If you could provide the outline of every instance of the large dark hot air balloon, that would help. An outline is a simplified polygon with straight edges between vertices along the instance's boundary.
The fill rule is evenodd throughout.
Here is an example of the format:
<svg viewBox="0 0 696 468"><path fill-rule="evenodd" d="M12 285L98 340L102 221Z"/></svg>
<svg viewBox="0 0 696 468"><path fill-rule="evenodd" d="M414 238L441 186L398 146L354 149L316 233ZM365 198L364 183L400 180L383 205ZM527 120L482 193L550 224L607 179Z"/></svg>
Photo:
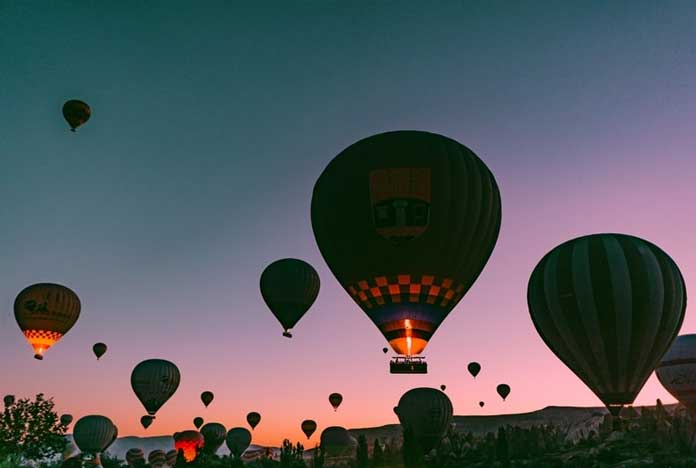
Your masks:
<svg viewBox="0 0 696 468"><path fill-rule="evenodd" d="M356 441L345 428L338 426L331 426L323 430L320 437L320 443L322 451L330 457L344 456L349 454L353 454L357 443Z"/></svg>
<svg viewBox="0 0 696 468"><path fill-rule="evenodd" d="M260 288L262 296L267 305L284 329L283 336L292 337L288 330L294 327L301 318L313 304L319 292L320 280L317 272L310 264L298 259L286 258L274 262L265 268L260 279Z"/></svg>
<svg viewBox="0 0 696 468"><path fill-rule="evenodd" d="M109 418L99 415L90 415L80 418L75 424L73 430L73 437L75 443L81 451L91 455L95 455L102 452L112 444L117 435L117 431L116 427Z"/></svg>
<svg viewBox="0 0 696 468"><path fill-rule="evenodd" d="M252 429L253 430L259 423L261 419L261 415L257 412L252 412L248 413L246 418L248 423Z"/></svg>
<svg viewBox="0 0 696 468"><path fill-rule="evenodd" d="M499 384L496 388L497 393L500 395L503 400L504 401L510 393L511 389L509 385L505 384Z"/></svg>
<svg viewBox="0 0 696 468"><path fill-rule="evenodd" d="M102 355L103 356L107 350L107 345L103 343L100 342L93 345L93 352L97 358L98 361Z"/></svg>
<svg viewBox="0 0 696 468"><path fill-rule="evenodd" d="M205 451L212 454L216 452L225 441L227 430L221 423L211 422L213 423L207 423L203 425L200 431L205 440L204 452Z"/></svg>
<svg viewBox="0 0 696 468"><path fill-rule="evenodd" d="M208 407L211 402L213 401L214 397L214 396L213 392L209 391L205 391L203 392L202 392L200 397L205 407Z"/></svg>
<svg viewBox="0 0 696 468"><path fill-rule="evenodd" d="M341 404L343 400L343 396L339 393L333 393L329 395L329 401L335 412L337 409Z"/></svg>
<svg viewBox="0 0 696 468"><path fill-rule="evenodd" d="M140 422L144 429L147 429L152 423L154 419L154 417L149 415L145 415L140 418Z"/></svg>
<svg viewBox="0 0 696 468"><path fill-rule="evenodd" d="M251 443L252 437L251 433L246 428L240 427L237 427L230 429L225 438L225 442L231 454L238 458L241 456Z"/></svg>
<svg viewBox="0 0 696 468"><path fill-rule="evenodd" d="M148 456L148 462L151 467L156 468L160 468L167 463L166 453L162 449L157 449L150 452Z"/></svg>
<svg viewBox="0 0 696 468"><path fill-rule="evenodd" d="M198 429L201 427L204 422L204 419L201 417L195 417L193 421L195 427Z"/></svg>
<svg viewBox="0 0 696 468"><path fill-rule="evenodd" d="M73 420L73 416L70 414L64 414L60 416L60 421L61 425L66 426L70 425L70 424Z"/></svg>
<svg viewBox="0 0 696 468"><path fill-rule="evenodd" d="M176 365L171 362L160 359L150 359L140 362L133 370L131 376L131 385L134 392L143 405L150 416L154 416L157 412L176 391L180 382L180 372Z"/></svg>
<svg viewBox="0 0 696 468"><path fill-rule="evenodd" d="M658 379L665 389L685 407L691 415L692 419L696 419L696 334L679 335L674 341L668 351L662 358L655 370Z"/></svg>
<svg viewBox="0 0 696 468"><path fill-rule="evenodd" d="M71 131L75 132L77 128L86 122L91 117L91 109L85 102L78 100L69 100L63 104L62 112L65 119L70 124Z"/></svg>
<svg viewBox="0 0 696 468"><path fill-rule="evenodd" d="M77 295L67 287L56 284L40 283L28 287L21 291L14 302L14 311L16 320L25 337L34 349L36 359L43 359L44 352L62 338L72 327L79 318L81 307L80 301Z"/></svg>
<svg viewBox="0 0 696 468"><path fill-rule="evenodd" d="M477 362L470 362L467 366L467 368L469 372L474 378L480 373L481 367L479 363Z"/></svg>
<svg viewBox="0 0 696 468"><path fill-rule="evenodd" d="M143 450L140 448L130 448L126 453L125 457L126 461L130 467L135 467L136 463L141 462L144 466L145 462L145 456Z"/></svg>
<svg viewBox="0 0 696 468"><path fill-rule="evenodd" d="M304 420L301 424L301 429L306 436L308 440L309 440L312 435L316 430L317 428L317 423L313 420Z"/></svg>
<svg viewBox="0 0 696 468"><path fill-rule="evenodd" d="M395 352L402 356L389 366L393 373L427 372L425 362L418 356L442 322L473 284L489 258L498 237L501 219L500 195L495 179L484 163L468 148L445 136L419 131L396 131L373 136L360 141L347 148L329 163L314 186L311 211L313 231L321 253L339 282L381 331Z"/></svg>
<svg viewBox="0 0 696 468"><path fill-rule="evenodd" d="M421 448L427 453L436 446L445 434L453 418L453 408L450 400L443 392L432 388L415 388L406 392L399 401L398 405L394 410L398 417L403 429L410 427Z"/></svg>
<svg viewBox="0 0 696 468"><path fill-rule="evenodd" d="M204 437L200 432L193 430L187 430L185 431L174 433L175 450L183 450L183 455L187 462L193 462L197 456L198 451L204 446Z"/></svg>
<svg viewBox="0 0 696 468"><path fill-rule="evenodd" d="M683 321L686 302L686 292L682 275L674 261L656 245L639 238L622 234L595 234L574 239L560 245L543 257L532 273L528 287L528 303L531 317L538 332L548 347L596 394L614 416L618 416L623 405L631 404L649 376L676 336Z"/></svg>

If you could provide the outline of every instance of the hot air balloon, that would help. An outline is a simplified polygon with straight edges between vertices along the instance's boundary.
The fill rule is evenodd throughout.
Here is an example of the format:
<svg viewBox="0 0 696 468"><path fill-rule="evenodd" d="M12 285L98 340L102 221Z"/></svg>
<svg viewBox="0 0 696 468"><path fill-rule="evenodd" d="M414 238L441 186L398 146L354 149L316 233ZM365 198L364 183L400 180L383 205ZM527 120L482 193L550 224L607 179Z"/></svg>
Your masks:
<svg viewBox="0 0 696 468"><path fill-rule="evenodd" d="M453 417L453 408L450 400L443 392L432 388L415 388L406 392L400 399L395 411L404 430L410 427L421 448L427 453L435 447L445 434Z"/></svg>
<svg viewBox="0 0 696 468"><path fill-rule="evenodd" d="M338 393L333 393L329 395L329 401L335 412L337 409L341 404L343 400L342 394Z"/></svg>
<svg viewBox="0 0 696 468"><path fill-rule="evenodd" d="M497 393L502 397L500 398L502 398L504 402L511 390L509 385L505 384L499 384L496 388Z"/></svg>
<svg viewBox="0 0 696 468"><path fill-rule="evenodd" d="M145 415L140 418L141 425L146 429L151 425L154 419L154 417L149 415Z"/></svg>
<svg viewBox="0 0 696 468"><path fill-rule="evenodd" d="M596 234L581 237L565 242L544 256L532 273L528 287L528 305L534 325L547 346L597 395L613 416L618 416L623 405L631 404L649 376L676 336L683 321L686 302L686 292L682 275L674 261L656 245L637 237L621 234Z"/></svg>
<svg viewBox="0 0 696 468"><path fill-rule="evenodd" d="M131 376L131 385L134 392L143 405L150 416L154 416L157 412L176 391L180 382L180 372L176 365L171 362L160 359L150 359L140 362L133 370Z"/></svg>
<svg viewBox="0 0 696 468"><path fill-rule="evenodd" d="M148 462L152 468L160 468L167 463L166 453L162 449L157 449L150 452L148 456Z"/></svg>
<svg viewBox="0 0 696 468"><path fill-rule="evenodd" d="M15 404L15 396L13 395L5 395L3 399L4 405L5 407L9 407Z"/></svg>
<svg viewBox="0 0 696 468"><path fill-rule="evenodd" d="M443 393L446 389L446 384L445 386L444 384L440 386L441 391L443 391Z"/></svg>
<svg viewBox="0 0 696 468"><path fill-rule="evenodd" d="M203 393L202 391L200 398L206 408L213 401L214 397L214 396L213 392L208 391L204 391Z"/></svg>
<svg viewBox="0 0 696 468"><path fill-rule="evenodd" d="M102 452L112 444L117 432L116 427L109 418L99 415L89 415L79 419L74 426L73 431L73 438L75 443L82 452L92 455L96 455Z"/></svg>
<svg viewBox="0 0 696 468"><path fill-rule="evenodd" d="M200 432L193 430L187 430L185 431L174 433L175 450L183 450L183 455L187 462L192 462L197 456L198 451L204 446L204 437Z"/></svg>
<svg viewBox="0 0 696 468"><path fill-rule="evenodd" d="M253 430L259 423L261 419L261 415L257 412L252 412L248 413L246 418L248 423L252 429Z"/></svg>
<svg viewBox="0 0 696 468"><path fill-rule="evenodd" d="M166 457L167 463L170 467L174 467L176 463L176 461L178 457L178 451L174 449L172 449L166 453Z"/></svg>
<svg viewBox="0 0 696 468"><path fill-rule="evenodd" d="M195 429L199 429L204 422L204 419L201 417L195 417L193 421L194 425L197 428Z"/></svg>
<svg viewBox="0 0 696 468"><path fill-rule="evenodd" d="M72 132L75 132L77 128L85 123L91 117L91 109L85 102L78 100L69 100L63 104L62 112L65 119L69 124Z"/></svg>
<svg viewBox="0 0 696 468"><path fill-rule="evenodd" d="M203 425L200 431L205 440L204 451L212 454L216 452L225 441L227 430L221 423L211 422L213 423L207 423Z"/></svg>
<svg viewBox="0 0 696 468"><path fill-rule="evenodd" d="M384 347L382 350L384 354L387 354L388 352L388 348Z"/></svg>
<svg viewBox="0 0 696 468"><path fill-rule="evenodd" d="M36 359L43 359L43 354L69 331L80 316L81 305L78 296L71 290L64 286L47 283L33 284L21 291L15 300L14 307L15 318L26 339L34 350Z"/></svg>
<svg viewBox="0 0 696 468"><path fill-rule="evenodd" d="M480 401L479 404L480 407L484 407L485 403L482 401Z"/></svg>
<svg viewBox="0 0 696 468"><path fill-rule="evenodd" d="M481 369L480 363L476 362L470 362L467 366L467 368L470 374L475 378L479 373Z"/></svg>
<svg viewBox="0 0 696 468"><path fill-rule="evenodd" d="M225 442L231 454L238 458L241 456L251 443L252 437L251 433L246 428L240 427L237 427L230 429L225 438Z"/></svg>
<svg viewBox="0 0 696 468"><path fill-rule="evenodd" d="M70 425L70 424L73 420L73 416L70 414L64 414L60 416L60 421L61 425L66 426Z"/></svg>
<svg viewBox="0 0 696 468"><path fill-rule="evenodd" d="M260 277L260 288L262 296L268 307L284 328L283 336L291 338L292 334L288 330L294 327L314 302L319 292L320 280L317 272L310 264L298 259L286 258L274 262L267 266Z"/></svg>
<svg viewBox="0 0 696 468"><path fill-rule="evenodd" d="M380 330L399 357L390 363L391 373L426 373L427 365L419 355L444 319L471 287L489 258L498 237L501 219L500 195L494 177L483 162L468 148L445 136L419 131L396 131L373 136L360 141L347 148L329 163L314 186L311 210L313 232L322 255L339 282Z"/></svg>
<svg viewBox="0 0 696 468"><path fill-rule="evenodd" d="M138 462L145 463L145 456L143 450L139 448L130 448L126 453L125 457L129 467L134 467Z"/></svg>
<svg viewBox="0 0 696 468"><path fill-rule="evenodd" d="M107 350L107 345L103 343L97 343L93 345L93 352L97 358L98 361L102 355L104 355Z"/></svg>
<svg viewBox="0 0 696 468"><path fill-rule="evenodd" d="M658 379L665 389L687 409L693 419L696 419L696 334L679 335L674 341L668 351L662 358L655 370Z"/></svg>
<svg viewBox="0 0 696 468"><path fill-rule="evenodd" d="M320 437L320 444L323 452L330 457L336 457L351 454L353 453L357 444L356 440L353 438L345 428L338 426L331 426L323 430Z"/></svg>
<svg viewBox="0 0 696 468"><path fill-rule="evenodd" d="M308 440L309 440L313 433L316 431L317 427L317 423L313 420L304 420L301 424L301 428L303 432L306 436Z"/></svg>

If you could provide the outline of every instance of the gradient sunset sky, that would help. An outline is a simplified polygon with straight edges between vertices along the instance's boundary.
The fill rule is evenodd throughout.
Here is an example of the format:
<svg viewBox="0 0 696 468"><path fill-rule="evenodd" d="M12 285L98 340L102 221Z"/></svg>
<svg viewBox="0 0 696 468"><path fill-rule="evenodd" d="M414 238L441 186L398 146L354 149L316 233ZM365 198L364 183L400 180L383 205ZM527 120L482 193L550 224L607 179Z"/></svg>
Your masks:
<svg viewBox="0 0 696 468"><path fill-rule="evenodd" d="M445 384L457 414L492 414L531 411L549 405L600 406L598 399L545 346L529 319L525 292L531 270L546 252L567 239L595 232L626 232L655 242L676 260L689 287L696 274L696 5L692 2L496 2L320 1L4 2L0 9L0 393L27 397L42 392L54 397L60 412L109 415L122 435L158 435L190 428L196 415L231 426L244 425L246 412L257 411L264 417L254 433L254 444L279 444L284 437L304 441L299 422L310 417L320 424L311 446L325 426L366 427L398 422L392 409L408 388ZM428 375L389 375L384 337L336 282L318 251L309 220L313 184L328 162L349 144L377 132L413 128L448 135L473 149L495 174L502 194L503 220L497 247L478 281L441 326L426 351L430 369ZM83 303L82 316L65 338L37 362L14 321L12 306L18 291L36 282L57 282L75 289ZM266 264L283 257L299 257L314 265L323 280L319 298L288 340L260 297L257 279ZM130 389L130 371L140 360L157 357L175 361L182 373L181 386L146 432L139 423L143 408ZM64 100L80 98L92 105L92 119L75 134L69 132L60 112ZM674 401L652 376L635 402ZM97 363L90 346L99 340L108 344L109 352ZM344 394L344 404L334 413L326 397L335 390ZM696 318L688 310L681 333L696 333ZM214 391L216 400L205 410L198 397L203 390ZM494 391L501 381L513 387L506 403ZM475 381L465 369L473 359L484 367Z"/></svg>

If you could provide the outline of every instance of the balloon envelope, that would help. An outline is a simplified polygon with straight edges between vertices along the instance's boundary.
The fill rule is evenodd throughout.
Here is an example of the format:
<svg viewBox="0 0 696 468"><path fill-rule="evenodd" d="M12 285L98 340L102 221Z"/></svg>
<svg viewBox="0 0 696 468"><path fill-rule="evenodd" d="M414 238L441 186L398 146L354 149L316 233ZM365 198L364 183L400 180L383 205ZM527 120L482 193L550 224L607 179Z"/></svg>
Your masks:
<svg viewBox="0 0 696 468"><path fill-rule="evenodd" d="M656 245L637 237L621 234L594 234L567 241L546 254L532 272L528 287L528 303L531 317L538 332L546 344L599 398L614 416L618 416L622 406L633 402L649 376L676 336L683 321L686 302L686 290L682 276L675 262Z"/></svg>
<svg viewBox="0 0 696 468"><path fill-rule="evenodd" d="M444 319L474 283L490 256L497 239L501 220L500 195L494 177L483 162L468 148L447 137L420 131L396 131L372 136L350 146L333 159L322 173L314 187L311 210L312 226L317 243L323 257L341 285L381 331L395 352L408 356L420 354Z"/></svg>
<svg viewBox="0 0 696 468"><path fill-rule="evenodd" d="M152 416L148 415L144 416L143 415L140 419L141 424L146 430L152 423L154 418Z"/></svg>
<svg viewBox="0 0 696 468"><path fill-rule="evenodd" d="M145 408L150 416L154 416L157 412L176 391L180 382L180 372L176 365L171 362L160 359L150 359L140 362L133 370L131 376L131 385L134 392Z"/></svg>
<svg viewBox="0 0 696 468"><path fill-rule="evenodd" d="M482 401L480 401L479 404L480 407L484 407L485 405L486 404Z"/></svg>
<svg viewBox="0 0 696 468"><path fill-rule="evenodd" d="M351 453L353 452L357 442L344 427L336 426L331 426L322 431L320 439L320 444L323 451L329 456L339 456Z"/></svg>
<svg viewBox="0 0 696 468"><path fill-rule="evenodd" d="M93 352L99 361L100 357L104 355L107 350L107 345L103 343L97 343L93 345Z"/></svg>
<svg viewBox="0 0 696 468"><path fill-rule="evenodd" d="M301 429L306 436L308 440L315 431L316 431L317 427L317 423L313 420L304 420L301 424Z"/></svg>
<svg viewBox="0 0 696 468"><path fill-rule="evenodd" d="M510 393L511 389L509 385L505 384L499 384L496 388L497 393L501 396L504 401Z"/></svg>
<svg viewBox="0 0 696 468"><path fill-rule="evenodd" d="M230 429L226 436L225 441L227 446L231 453L237 458L241 456L251 443L252 437L251 433L245 428L241 427L236 427L231 429Z"/></svg>
<svg viewBox="0 0 696 468"><path fill-rule="evenodd" d="M338 393L333 393L329 395L329 401L334 410L338 410L337 409L341 404L343 400L342 394Z"/></svg>
<svg viewBox="0 0 696 468"><path fill-rule="evenodd" d="M73 131L87 121L91 115L91 109L85 102L78 100L70 100L65 102L62 109L63 116L70 126L72 131Z"/></svg>
<svg viewBox="0 0 696 468"><path fill-rule="evenodd" d="M99 415L90 415L80 418L75 424L73 430L73 438L75 443L81 451L86 453L95 454L102 452L112 443L117 434L117 430L115 426L109 418Z"/></svg>
<svg viewBox="0 0 696 468"><path fill-rule="evenodd" d="M213 401L214 397L214 396L213 392L208 391L204 391L203 393L202 391L200 398L206 408Z"/></svg>
<svg viewBox="0 0 696 468"><path fill-rule="evenodd" d="M4 405L6 407L12 406L14 404L15 400L15 396L13 395L5 395L3 399Z"/></svg>
<svg viewBox="0 0 696 468"><path fill-rule="evenodd" d="M143 450L140 448L130 448L126 453L125 458L130 467L134 466L136 462L140 461L144 463L145 461L145 456Z"/></svg>
<svg viewBox="0 0 696 468"><path fill-rule="evenodd" d="M403 394L395 410L402 426L405 429L410 427L421 448L427 453L436 446L445 434L453 417L453 407L447 395L437 389L421 387L412 389Z"/></svg>
<svg viewBox="0 0 696 468"><path fill-rule="evenodd" d="M205 442L204 450L209 453L215 453L225 441L227 432L225 427L219 423L213 422L211 423L207 423L203 425L200 431L204 438Z"/></svg>
<svg viewBox="0 0 696 468"><path fill-rule="evenodd" d="M696 334L686 334L677 337L666 354L662 358L655 370L658 380L671 395L687 408L692 417L696 417Z"/></svg>
<svg viewBox="0 0 696 468"><path fill-rule="evenodd" d="M251 426L252 430L258 425L261 419L261 415L257 412L252 412L248 413L246 418L249 425Z"/></svg>
<svg viewBox="0 0 696 468"><path fill-rule="evenodd" d="M36 359L42 359L45 352L65 335L73 326L79 318L81 306L78 296L70 289L61 285L49 283L42 283L29 286L20 292L14 301L14 311L16 320L26 339L34 350Z"/></svg>
<svg viewBox="0 0 696 468"><path fill-rule="evenodd" d="M198 429L201 427L204 422L204 419L201 417L195 417L193 421L195 427Z"/></svg>
<svg viewBox="0 0 696 468"><path fill-rule="evenodd" d="M198 451L204 446L204 437L200 432L193 430L187 430L185 431L174 433L175 450L182 450L185 458L188 463L196 459Z"/></svg>
<svg viewBox="0 0 696 468"><path fill-rule="evenodd" d="M157 449L150 452L148 456L148 463L153 467L160 467L167 462L166 454L162 449Z"/></svg>
<svg viewBox="0 0 696 468"><path fill-rule="evenodd" d="M73 416L70 414L64 414L60 416L60 423L65 426L68 426L73 420Z"/></svg>
<svg viewBox="0 0 696 468"><path fill-rule="evenodd" d="M443 393L446 389L446 385L441 385L440 388L442 392L443 390Z"/></svg>
<svg viewBox="0 0 696 468"><path fill-rule="evenodd" d="M262 296L267 305L283 327L285 336L292 337L287 331L294 327L314 302L319 292L320 280L317 272L310 264L298 259L286 258L271 263L263 272L260 279L260 288Z"/></svg>
<svg viewBox="0 0 696 468"><path fill-rule="evenodd" d="M481 369L480 363L476 362L470 362L467 366L467 368L470 374L475 378L479 373Z"/></svg>

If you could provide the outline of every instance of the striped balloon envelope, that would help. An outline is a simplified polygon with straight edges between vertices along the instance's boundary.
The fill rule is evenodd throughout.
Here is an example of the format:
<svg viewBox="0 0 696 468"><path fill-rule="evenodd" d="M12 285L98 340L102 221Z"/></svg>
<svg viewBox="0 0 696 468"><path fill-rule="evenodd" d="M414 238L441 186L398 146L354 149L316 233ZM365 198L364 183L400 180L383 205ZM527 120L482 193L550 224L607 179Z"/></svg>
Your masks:
<svg viewBox="0 0 696 468"><path fill-rule="evenodd" d="M134 368L131 374L131 385L134 392L145 408L150 416L154 416L156 413L177 390L180 382L180 372L176 365L169 361L160 359L150 359L141 362Z"/></svg>
<svg viewBox="0 0 696 468"><path fill-rule="evenodd" d="M143 450L140 448L130 448L126 453L125 457L127 464L128 462L129 467L133 467L139 462L145 463L145 456Z"/></svg>
<svg viewBox="0 0 696 468"><path fill-rule="evenodd" d="M148 456L148 462L152 468L161 468L167 464L167 459L166 454L162 449L157 449L150 452Z"/></svg>
<svg viewBox="0 0 696 468"><path fill-rule="evenodd" d="M650 375L679 332L684 317L686 302L686 289L681 273L675 262L659 247L643 239L623 234L596 234L570 240L555 248L542 258L531 275L528 286L528 304L532 320L538 332L546 344L599 398L614 416L618 416L622 407L632 403Z"/></svg>
<svg viewBox="0 0 696 468"><path fill-rule="evenodd" d="M685 406L692 416L696 418L696 334L687 334L678 336L667 353L664 356L656 368L656 374L658 379L665 389L681 403Z"/></svg>

